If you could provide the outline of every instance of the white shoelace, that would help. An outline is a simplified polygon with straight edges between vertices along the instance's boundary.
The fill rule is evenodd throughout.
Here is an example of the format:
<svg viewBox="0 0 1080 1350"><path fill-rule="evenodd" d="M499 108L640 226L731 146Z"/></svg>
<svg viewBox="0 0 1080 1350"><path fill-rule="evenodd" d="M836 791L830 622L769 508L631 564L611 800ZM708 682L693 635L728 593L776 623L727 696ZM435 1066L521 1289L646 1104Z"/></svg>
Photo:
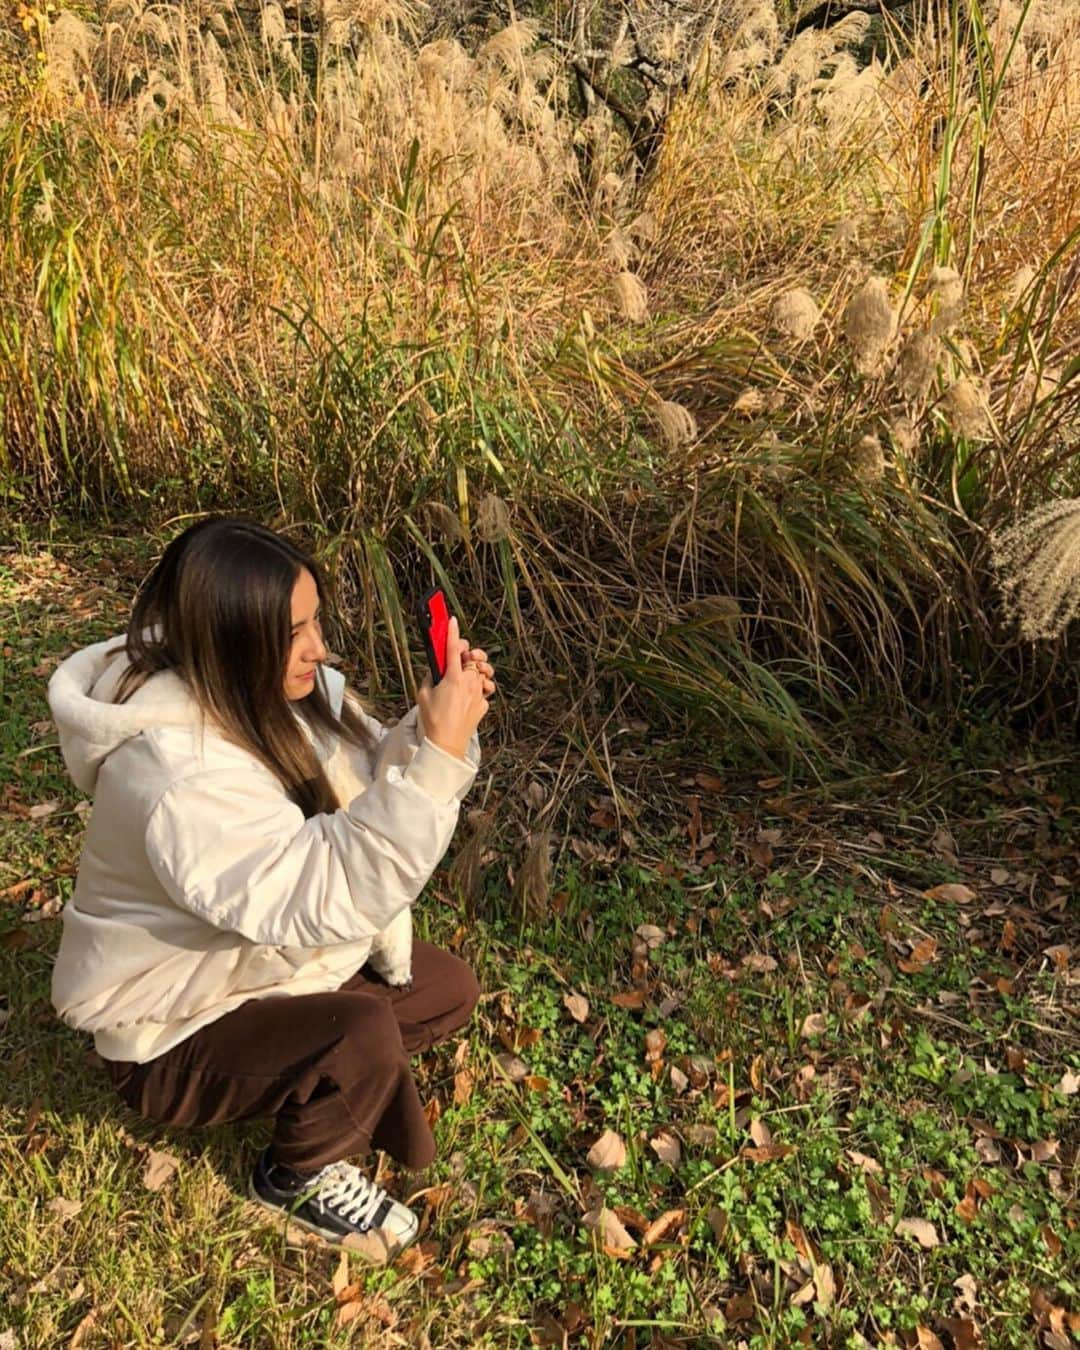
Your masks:
<svg viewBox="0 0 1080 1350"><path fill-rule="evenodd" d="M339 1163L328 1166L318 1181L317 1199L350 1222L368 1228L386 1197L386 1191L367 1179L359 1170L348 1164Z"/></svg>

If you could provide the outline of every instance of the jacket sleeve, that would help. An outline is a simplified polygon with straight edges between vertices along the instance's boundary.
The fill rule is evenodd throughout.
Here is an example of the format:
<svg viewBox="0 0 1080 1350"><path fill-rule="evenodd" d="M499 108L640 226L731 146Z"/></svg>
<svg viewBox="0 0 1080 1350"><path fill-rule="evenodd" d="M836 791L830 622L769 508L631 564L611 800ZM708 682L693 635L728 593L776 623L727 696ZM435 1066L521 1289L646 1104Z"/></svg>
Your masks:
<svg viewBox="0 0 1080 1350"><path fill-rule="evenodd" d="M374 738L374 748L371 759L371 777L377 781L393 767L406 769L422 745L427 744L421 733L418 706L414 705L406 715L389 729L368 716L366 720ZM466 761L472 773L456 791L456 798L460 802L468 792L480 763L481 754L478 736L474 732L466 752Z"/></svg>
<svg viewBox="0 0 1080 1350"><path fill-rule="evenodd" d="M277 946L317 947L370 939L415 900L449 845L460 811L460 799L476 775L474 768L425 741L403 767L393 764L344 809L307 818L266 771L206 770L182 778L166 790L149 818L145 839L149 863L171 899L218 928L237 932L255 943Z"/></svg>

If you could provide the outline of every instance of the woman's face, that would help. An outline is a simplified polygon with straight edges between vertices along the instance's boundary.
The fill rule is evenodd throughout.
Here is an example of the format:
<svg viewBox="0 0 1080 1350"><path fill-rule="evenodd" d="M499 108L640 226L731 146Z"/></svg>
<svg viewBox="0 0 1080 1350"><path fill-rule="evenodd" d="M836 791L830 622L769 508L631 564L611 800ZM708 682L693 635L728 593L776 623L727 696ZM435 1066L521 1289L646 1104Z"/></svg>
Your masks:
<svg viewBox="0 0 1080 1350"><path fill-rule="evenodd" d="M291 608L292 634L284 685L286 697L290 700L297 700L309 695L314 687L316 668L327 657L327 650L322 640L318 591L313 576L305 567L300 572L292 593Z"/></svg>

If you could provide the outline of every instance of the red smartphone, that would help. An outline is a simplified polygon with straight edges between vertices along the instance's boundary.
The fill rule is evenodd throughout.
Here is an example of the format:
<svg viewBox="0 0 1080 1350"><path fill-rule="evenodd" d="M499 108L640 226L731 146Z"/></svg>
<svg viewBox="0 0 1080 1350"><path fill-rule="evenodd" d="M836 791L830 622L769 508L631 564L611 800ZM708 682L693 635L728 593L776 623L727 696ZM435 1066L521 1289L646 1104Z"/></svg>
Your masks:
<svg viewBox="0 0 1080 1350"><path fill-rule="evenodd" d="M431 672L433 684L438 684L445 672L446 664L446 648L450 615L445 594L441 587L436 586L423 595L417 605L417 615Z"/></svg>

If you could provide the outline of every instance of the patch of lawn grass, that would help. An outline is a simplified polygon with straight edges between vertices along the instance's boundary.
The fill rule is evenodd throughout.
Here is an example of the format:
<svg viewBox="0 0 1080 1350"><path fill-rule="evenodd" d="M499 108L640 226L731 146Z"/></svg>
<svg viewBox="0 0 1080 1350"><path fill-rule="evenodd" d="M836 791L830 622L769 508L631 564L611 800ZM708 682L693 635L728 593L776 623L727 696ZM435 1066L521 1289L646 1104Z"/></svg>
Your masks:
<svg viewBox="0 0 1080 1350"><path fill-rule="evenodd" d="M341 1254L309 1242L295 1245L241 1194L253 1152L269 1132L263 1123L199 1132L159 1130L135 1117L110 1094L85 1038L59 1025L47 999L58 921L27 921L69 893L83 822L46 722L44 666L65 650L122 628L117 594L108 587L80 612L89 566L105 573L106 555L65 574L48 550L0 558L0 600L14 620L5 625L0 890L30 881L0 902L0 966L6 998L0 1044L8 1087L0 1111L5 1224L0 1232L0 1327L27 1348L66 1345L337 1346L371 1344L454 1346L745 1344L749 1346L913 1344L921 1326L958 1345L971 1322L988 1347L1028 1347L1079 1305L1080 1233L1075 1226L1076 1097L1063 1090L1080 1068L1074 1022L1076 925L1056 899L1078 868L1061 823L1073 808L1064 801L1048 810L1033 772L1005 797L965 790L962 828L947 793L933 802L952 822L965 868L934 855L926 805L859 805L857 823L834 806L795 822L777 804L718 799L716 860L704 864L677 828L613 863L560 865L552 895L527 912L507 881L502 855L491 860L479 893L462 902L441 870L417 910L418 931L474 963L485 994L466 1036L416 1066L439 1144L438 1159L425 1175L382 1174L422 1215L421 1243L393 1270L347 1265L345 1296L334 1296ZM589 1149L606 1130L623 1140L626 1162L608 1174L588 1165ZM143 1184L148 1149L172 1152L180 1166L159 1191ZM752 864L742 850L760 826L775 832L775 858ZM1016 839L1004 882L991 882L997 833ZM926 896L937 884L964 881L975 894L969 904ZM611 1211L634 1246L614 1243L603 1213ZM589 1002L582 1022L565 1001L572 991ZM1045 954L1049 937L1070 951L1061 963ZM142 563L118 544L111 566ZM28 808L54 799L58 809L35 820Z"/></svg>

